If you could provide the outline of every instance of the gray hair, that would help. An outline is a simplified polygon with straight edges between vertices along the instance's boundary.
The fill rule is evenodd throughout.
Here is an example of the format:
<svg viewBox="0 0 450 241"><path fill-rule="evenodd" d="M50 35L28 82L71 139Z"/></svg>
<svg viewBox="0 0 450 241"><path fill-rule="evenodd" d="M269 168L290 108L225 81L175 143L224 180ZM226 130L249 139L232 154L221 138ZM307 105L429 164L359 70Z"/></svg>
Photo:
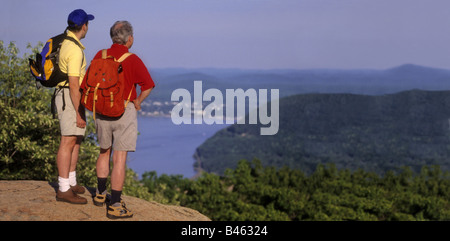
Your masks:
<svg viewBox="0 0 450 241"><path fill-rule="evenodd" d="M110 30L110 35L113 42L114 43L124 45L128 41L129 37L133 35L133 29L131 25L128 21L116 21Z"/></svg>

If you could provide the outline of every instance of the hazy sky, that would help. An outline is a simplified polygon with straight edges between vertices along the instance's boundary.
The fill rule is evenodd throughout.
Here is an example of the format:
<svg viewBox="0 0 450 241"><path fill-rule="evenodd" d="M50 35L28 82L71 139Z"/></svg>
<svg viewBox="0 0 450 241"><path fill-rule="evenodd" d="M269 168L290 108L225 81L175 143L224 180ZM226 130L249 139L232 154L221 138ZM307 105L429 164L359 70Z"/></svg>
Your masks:
<svg viewBox="0 0 450 241"><path fill-rule="evenodd" d="M407 63L443 68L450 68L450 0L151 0L133 1L79 0L75 1L25 0L2 0L0 11L0 39L7 43L14 40L23 52L28 41L34 45L39 41L45 42L48 38L62 32L66 27L68 13L80 7L97 18L90 23L88 35L82 41L86 48L86 55L89 62L97 51L110 46L109 28L117 20L129 20L133 26L135 33L135 43L131 51L137 53L150 68L180 67L189 68L207 67L226 68L244 68L261 69L284 68L306 69L313 68L337 68L342 69L365 68L384 69Z"/></svg>

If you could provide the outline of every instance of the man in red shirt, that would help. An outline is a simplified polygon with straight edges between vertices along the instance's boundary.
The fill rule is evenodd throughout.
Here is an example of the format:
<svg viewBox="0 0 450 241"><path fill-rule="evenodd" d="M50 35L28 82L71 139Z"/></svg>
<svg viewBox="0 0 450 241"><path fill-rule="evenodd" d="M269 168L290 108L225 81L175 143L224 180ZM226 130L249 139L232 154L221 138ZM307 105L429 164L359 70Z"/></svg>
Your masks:
<svg viewBox="0 0 450 241"><path fill-rule="evenodd" d="M125 178L125 173L127 153L136 149L137 133L137 111L141 109L141 104L150 93L155 85L147 69L142 61L136 54L132 54L122 62L122 66L125 84L124 91L124 101L126 101L131 90L130 102L126 107L124 114L118 118L114 118L98 115L95 122L99 145L100 145L100 154L97 161L97 176L98 184L96 196L94 198L94 204L98 206L105 204L106 196L106 182L110 172L109 164L112 148L113 150L113 167L111 175L111 200L109 205L107 205L107 217L112 218L128 218L133 216L132 212L126 208L125 203L120 199ZM132 25L126 21L118 21L110 28L110 33L113 44L107 51L107 55L118 59L132 47L134 41ZM99 51L93 59L97 59L102 57L102 51ZM136 87L139 84L141 92L137 97Z"/></svg>

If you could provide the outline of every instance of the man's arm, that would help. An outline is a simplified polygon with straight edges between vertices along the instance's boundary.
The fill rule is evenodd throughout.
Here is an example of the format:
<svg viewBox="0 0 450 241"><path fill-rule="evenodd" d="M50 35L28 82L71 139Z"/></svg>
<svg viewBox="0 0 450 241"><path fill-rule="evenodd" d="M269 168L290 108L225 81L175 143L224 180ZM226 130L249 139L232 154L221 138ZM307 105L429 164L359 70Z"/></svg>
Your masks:
<svg viewBox="0 0 450 241"><path fill-rule="evenodd" d="M82 128L86 127L85 112L84 106L80 105L81 96L79 82L79 77L77 77L69 76L69 81L70 97L72 101L74 108L76 110L77 115L76 119L77 127Z"/></svg>
<svg viewBox="0 0 450 241"><path fill-rule="evenodd" d="M140 95L133 101L135 106L136 110L141 110L141 104L148 96L152 90L154 88L151 88L144 91L141 91Z"/></svg>

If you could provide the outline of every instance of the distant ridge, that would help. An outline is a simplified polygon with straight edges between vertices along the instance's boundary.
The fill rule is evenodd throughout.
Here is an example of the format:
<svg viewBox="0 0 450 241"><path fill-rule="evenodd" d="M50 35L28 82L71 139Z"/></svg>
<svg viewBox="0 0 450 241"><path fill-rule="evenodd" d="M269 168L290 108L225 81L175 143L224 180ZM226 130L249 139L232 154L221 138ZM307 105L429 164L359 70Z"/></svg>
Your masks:
<svg viewBox="0 0 450 241"><path fill-rule="evenodd" d="M433 70L446 71L450 71L449 69L437 68L424 66L420 65L413 64L407 63L409 64L405 64L391 68L387 69L388 70L395 70L408 71L425 70Z"/></svg>
<svg viewBox="0 0 450 241"><path fill-rule="evenodd" d="M228 89L280 89L280 97L308 93L347 93L373 95L389 94L413 89L432 90L450 90L450 70L428 67L412 64L406 64L382 70L372 69L282 69L264 70L230 69L200 68L192 69L172 68L152 70L152 76L157 86L152 92L152 97L147 99L147 105L143 107L145 112L163 111L167 116L173 105L169 105L164 108L152 105L151 101L166 102L171 102L171 94L175 89L182 88L192 91L194 80L203 80L203 89L214 88L224 91Z"/></svg>
<svg viewBox="0 0 450 241"><path fill-rule="evenodd" d="M399 75L404 77L408 77L416 75L417 76L422 78L426 76L426 75L435 76L441 76L446 77L450 74L450 70L446 69L428 67L411 64L405 64L400 66L399 66L389 69L385 71L387 73Z"/></svg>
<svg viewBox="0 0 450 241"><path fill-rule="evenodd" d="M150 112L152 116L170 116L170 112L174 105L170 100L171 94L175 89L183 88L193 92L193 80L203 80L203 89L216 88L220 90L241 88L245 90L250 88L257 89L280 89L280 97L309 93L346 93L372 95L379 95L388 94L415 89L430 90L450 90L450 70L423 66L412 64L406 64L382 70L376 69L280 69L264 70L203 68L189 69L154 69L154 76L157 86L152 93L152 97L143 106L143 116ZM158 105L153 105L151 101L157 101ZM167 103L162 106L158 103Z"/></svg>
<svg viewBox="0 0 450 241"><path fill-rule="evenodd" d="M193 68L175 67L152 68L152 70L159 72L170 72L185 73L189 72L212 73L221 72L234 73L238 72L247 73L253 72L266 73L289 72L296 71L315 71L332 70L341 71L364 70L375 70L382 71L405 67L418 68L434 69L441 70L450 70L450 69L433 67L422 65L410 63L405 63L400 65L381 69L367 68L328 68L324 67L318 68L275 68L269 69L247 68L231 68L209 67L197 67Z"/></svg>

